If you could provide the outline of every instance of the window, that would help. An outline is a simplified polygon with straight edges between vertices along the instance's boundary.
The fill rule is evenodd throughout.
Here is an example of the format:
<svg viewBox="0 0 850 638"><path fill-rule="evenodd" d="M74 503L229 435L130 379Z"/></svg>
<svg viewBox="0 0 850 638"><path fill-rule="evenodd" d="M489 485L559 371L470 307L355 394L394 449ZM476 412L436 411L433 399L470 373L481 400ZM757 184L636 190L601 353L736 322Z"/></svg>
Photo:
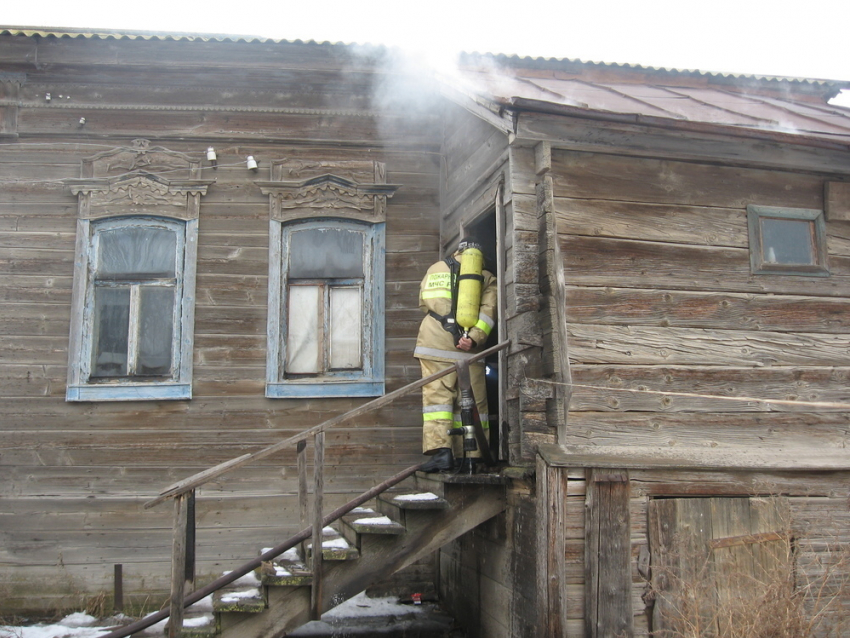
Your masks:
<svg viewBox="0 0 850 638"><path fill-rule="evenodd" d="M383 339L384 225L337 219L317 219L287 223L271 222L269 348L267 397L374 396L384 393L383 368Z"/></svg>
<svg viewBox="0 0 850 638"><path fill-rule="evenodd" d="M187 238L193 247L198 222L150 217L134 216L81 221L80 235L84 244L75 292L75 317L67 400L93 400L179 399L190 398L192 315L192 299L194 295L194 254L187 256Z"/></svg>
<svg viewBox="0 0 850 638"><path fill-rule="evenodd" d="M818 210L782 208L750 205L748 209L748 217L751 266L753 274L778 274L824 276L828 275L826 256L826 236L823 212Z"/></svg>
<svg viewBox="0 0 850 638"><path fill-rule="evenodd" d="M201 159L137 140L127 147L117 147L82 160L81 177L63 180L78 199L77 231L66 401L109 401L191 399L192 356L196 259L200 200L214 180L201 180Z"/></svg>

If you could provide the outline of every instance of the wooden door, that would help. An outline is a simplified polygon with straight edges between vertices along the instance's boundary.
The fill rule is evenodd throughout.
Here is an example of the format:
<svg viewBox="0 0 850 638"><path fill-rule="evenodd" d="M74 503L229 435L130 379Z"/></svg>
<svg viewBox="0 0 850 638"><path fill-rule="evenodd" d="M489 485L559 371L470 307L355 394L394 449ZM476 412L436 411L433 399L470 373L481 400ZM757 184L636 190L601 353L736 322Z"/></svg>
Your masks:
<svg viewBox="0 0 850 638"><path fill-rule="evenodd" d="M793 587L791 545L783 503L775 498L680 498L651 500L649 510L649 533L652 558L652 580L655 597L652 619L653 635L659 638L679 636L719 637L733 635L748 622L769 587Z"/></svg>

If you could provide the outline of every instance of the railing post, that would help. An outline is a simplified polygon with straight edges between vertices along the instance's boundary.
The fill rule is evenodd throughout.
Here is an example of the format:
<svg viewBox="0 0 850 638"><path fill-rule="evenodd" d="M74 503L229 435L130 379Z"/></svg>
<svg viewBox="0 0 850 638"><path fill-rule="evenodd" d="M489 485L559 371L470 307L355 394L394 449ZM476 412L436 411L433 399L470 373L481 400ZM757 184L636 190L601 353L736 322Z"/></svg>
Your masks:
<svg viewBox="0 0 850 638"><path fill-rule="evenodd" d="M314 484L312 550L312 577L311 600L311 619L316 620L320 619L322 612L323 547L323 489L324 449L325 433L321 432L315 435L314 444Z"/></svg>
<svg viewBox="0 0 850 638"><path fill-rule="evenodd" d="M180 638L182 633L186 567L186 535L188 524L188 494L184 493L175 497L172 560L170 611L168 638Z"/></svg>
<svg viewBox="0 0 850 638"><path fill-rule="evenodd" d="M187 493L187 517L186 540L186 547L185 552L186 556L185 571L185 592L191 593L195 587L196 561L196 494L194 489Z"/></svg>
<svg viewBox="0 0 850 638"><path fill-rule="evenodd" d="M308 501L309 498L307 486L307 470L306 449L307 445L306 440L301 440L296 444L297 460L298 486L299 513L300 519L300 529L305 529L309 526ZM302 557L306 560L306 542L300 543L300 552Z"/></svg>

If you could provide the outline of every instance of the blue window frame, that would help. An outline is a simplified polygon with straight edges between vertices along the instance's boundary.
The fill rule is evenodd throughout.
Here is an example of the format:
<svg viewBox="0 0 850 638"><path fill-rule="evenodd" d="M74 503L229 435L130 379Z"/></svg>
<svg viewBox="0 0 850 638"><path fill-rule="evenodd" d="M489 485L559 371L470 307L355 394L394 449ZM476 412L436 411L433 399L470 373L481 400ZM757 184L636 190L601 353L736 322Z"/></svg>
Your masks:
<svg viewBox="0 0 850 638"><path fill-rule="evenodd" d="M273 398L378 396L384 394L384 292L385 224L326 218L289 222L271 221L267 382L265 395Z"/></svg>
<svg viewBox="0 0 850 638"><path fill-rule="evenodd" d="M192 349L197 221L160 218L151 216L128 216L78 221L78 259L73 303L68 385L66 399L70 401L191 399Z"/></svg>

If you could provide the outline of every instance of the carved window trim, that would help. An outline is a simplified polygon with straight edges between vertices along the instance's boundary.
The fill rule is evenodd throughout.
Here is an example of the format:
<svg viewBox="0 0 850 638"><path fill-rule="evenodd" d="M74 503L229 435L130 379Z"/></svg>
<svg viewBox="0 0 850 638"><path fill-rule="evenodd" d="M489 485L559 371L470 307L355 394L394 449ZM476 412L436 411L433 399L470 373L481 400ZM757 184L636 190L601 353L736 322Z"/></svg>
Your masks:
<svg viewBox="0 0 850 638"><path fill-rule="evenodd" d="M384 165L376 162L316 162L282 160L271 163L272 182L257 182L263 193L270 197L270 233L268 343L266 396L270 398L381 396L385 390L384 367L385 243L387 199L393 195L399 186L386 184ZM330 372L306 378L288 378L286 372L286 346L288 279L287 271L289 238L297 230L312 228L358 230L365 233L363 262L365 274L362 303L361 341L363 348L363 369L356 372Z"/></svg>
<svg viewBox="0 0 850 638"><path fill-rule="evenodd" d="M150 147L146 140L135 140L133 147L120 147L83 160L82 177L64 181L78 198L78 214L66 401L90 401L179 400L192 398L192 388L195 285L200 198L213 180L199 180L200 162L186 155L158 147ZM158 220L177 231L182 250L177 256L182 272L177 284L179 293L172 334L173 375L162 380L90 379L90 363L92 355L94 252L96 235L103 228L156 226ZM182 174L187 179L174 179Z"/></svg>

